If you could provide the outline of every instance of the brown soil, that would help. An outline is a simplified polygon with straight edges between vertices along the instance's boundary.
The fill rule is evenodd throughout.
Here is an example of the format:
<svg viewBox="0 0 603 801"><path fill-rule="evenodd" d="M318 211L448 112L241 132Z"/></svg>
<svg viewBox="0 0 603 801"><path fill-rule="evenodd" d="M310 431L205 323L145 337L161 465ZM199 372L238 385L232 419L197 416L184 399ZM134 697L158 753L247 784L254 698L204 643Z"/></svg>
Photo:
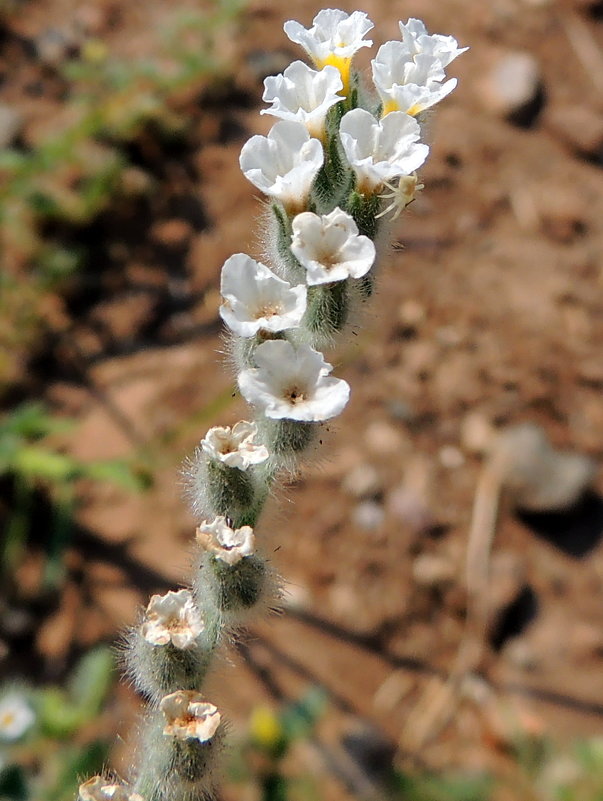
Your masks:
<svg viewBox="0 0 603 801"><path fill-rule="evenodd" d="M432 117L430 162L420 175L426 189L393 228L396 247L383 263L376 296L355 334L331 359L354 391L346 413L325 428L317 458L271 507L260 527L290 594L285 615L252 625L251 636L212 682L210 697L242 728L252 706L279 693L295 698L309 682L320 682L332 693L332 712L321 728L319 751L300 752L305 768L327 772L330 758L348 770L341 737L371 723L406 757L434 766L497 767L517 729L567 738L600 732L603 709L603 567L601 482L575 509L554 515L502 513L491 558L492 605L485 658L461 694L451 693L431 726L423 726L441 693L461 642L466 608L464 561L472 504L482 462L469 437L480 426L533 422L543 427L556 445L599 458L603 439L602 167L603 141L587 130L603 120L600 86L603 40L600 4L566 0L408 0L403 4L367 0L362 7L376 23L375 42L397 37L397 17L420 16L432 31L451 33L472 48L450 68L460 86ZM64 597L38 613L37 630L29 642L39 676L59 675L75 652L102 638L111 641L149 593L186 580L193 521L182 499L181 463L211 424L230 424L246 413L242 401L231 396L232 377L223 361L217 290L221 264L234 251L258 254L258 194L239 172L239 148L252 133L266 133L273 119L260 115L262 76L280 71L297 54L281 30L290 15L307 24L320 6L299 0L292 15L286 3L252 1L234 40L235 82L200 98L185 146L161 153L141 147L138 159L159 181L158 195L146 206L111 209L79 235L98 245L98 261L77 281L27 380L57 409L81 420L69 448L82 459L125 457L142 447L156 480L148 493L134 496L106 487L86 486ZM543 90L538 101L511 121L498 110L487 77L495 60L516 50L530 53L541 72ZM148 1L143 14L123 8L118 26L101 25L99 34L117 54L149 54L170 4ZM63 24L80 4L67 0L39 0L9 22L13 32L28 39ZM339 777L324 782L324 798L347 794ZM0 87L0 97L21 103L14 79ZM45 98L47 119L61 107L57 97ZM34 555L23 569L23 587L35 566ZM97 1L85 7L103 10L120 4ZM33 119L31 98L23 97L22 108Z"/></svg>

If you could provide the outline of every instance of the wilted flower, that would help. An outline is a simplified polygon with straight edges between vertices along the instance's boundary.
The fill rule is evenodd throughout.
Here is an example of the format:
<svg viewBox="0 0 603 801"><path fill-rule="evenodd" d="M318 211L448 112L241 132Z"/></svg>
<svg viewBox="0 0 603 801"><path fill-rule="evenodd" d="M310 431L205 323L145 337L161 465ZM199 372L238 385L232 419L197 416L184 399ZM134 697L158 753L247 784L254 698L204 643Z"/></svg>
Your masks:
<svg viewBox="0 0 603 801"><path fill-rule="evenodd" d="M429 150L428 146L418 142L420 135L420 126L414 118L401 112L393 112L378 121L368 111L358 108L345 114L342 119L340 129L341 140L347 159L357 176L359 192L373 192L381 187L387 182L402 175L409 175L421 166L427 157Z"/></svg>
<svg viewBox="0 0 603 801"><path fill-rule="evenodd" d="M6 696L0 700L0 740L7 741L14 741L22 737L33 724L35 720L35 716L34 712L29 704L23 696L17 693L13 693Z"/></svg>
<svg viewBox="0 0 603 801"><path fill-rule="evenodd" d="M416 172L411 175L399 177L397 185L385 181L385 185L390 191L379 196L384 199L391 199L391 201L383 211L376 215L376 219L384 216L391 211L395 211L390 219L395 220L409 203L413 201L416 195L416 192L424 188L424 184L419 184Z"/></svg>
<svg viewBox="0 0 603 801"><path fill-rule="evenodd" d="M349 277L360 278L370 270L375 258L375 246L369 237L359 234L357 225L351 216L337 207L330 214L319 216L310 212L305 212L296 216L291 224L293 232L291 250L307 272L307 284L314 285L344 280Z"/></svg>
<svg viewBox="0 0 603 801"><path fill-rule="evenodd" d="M364 36L374 27L365 12L355 11L349 15L343 11L335 9L326 9L320 11L314 18L312 28L306 29L298 22L289 20L284 25L284 31L290 40L302 46L318 68L328 65L332 65L338 68L347 92L351 60L360 48L373 45L371 40L364 40Z"/></svg>
<svg viewBox="0 0 603 801"><path fill-rule="evenodd" d="M222 561L232 566L254 553L255 539L252 527L244 526L235 530L231 527L223 516L218 516L210 524L207 520L198 527L196 539L201 547Z"/></svg>
<svg viewBox="0 0 603 801"><path fill-rule="evenodd" d="M250 138L243 147L240 156L240 165L243 172L250 182L266 194L281 201L287 210L294 211L303 208L310 190L313 180L323 164L324 156L321 142L317 139L311 138L306 127L302 123L286 120L282 120L273 126L267 137L256 135Z"/></svg>
<svg viewBox="0 0 603 801"><path fill-rule="evenodd" d="M256 423L245 421L239 421L232 427L212 427L200 444L203 451L210 459L221 462L229 467L245 471L252 465L264 462L270 456L266 446L254 444L254 440L258 431Z"/></svg>
<svg viewBox="0 0 603 801"><path fill-rule="evenodd" d="M309 422L326 420L339 414L348 402L350 389L344 380L328 376L333 367L325 361L322 354L306 345L293 346L290 342L282 340L266 341L258 346L254 354L257 367L243 370L238 377L239 388L247 401L260 408L267 417L275 419L290 419Z"/></svg>
<svg viewBox="0 0 603 801"><path fill-rule="evenodd" d="M436 34L429 35L423 21L410 17L406 23L399 22L403 43L411 57L423 54L436 57L440 62L443 69L457 57L469 48L458 48L458 43L454 37Z"/></svg>
<svg viewBox="0 0 603 801"><path fill-rule="evenodd" d="M334 66L326 66L320 71L313 70L303 62L295 61L285 69L284 73L276 76L267 77L264 82L265 89L262 100L272 104L271 108L262 110L261 114L270 114L286 120L291 120L303 123L311 135L320 139L323 135L325 118L329 109L344 98L337 93L344 89L339 72Z"/></svg>
<svg viewBox="0 0 603 801"><path fill-rule="evenodd" d="M275 332L299 326L306 309L306 289L304 285L292 286L286 281L278 277L267 267L242 253L231 256L222 267L221 282L221 293L225 301L220 307L220 315L226 324L236 333L243 337L252 337L261 330Z"/></svg>
<svg viewBox="0 0 603 801"><path fill-rule="evenodd" d="M163 646L171 642L177 649L186 649L192 647L198 637L204 629L204 622L194 603L191 593L184 589L179 591L170 591L163 595L153 595L148 605L141 629L142 635L146 641L155 646Z"/></svg>
<svg viewBox="0 0 603 801"><path fill-rule="evenodd" d="M221 720L221 716L217 708L212 704L204 701L200 693L193 691L177 691L164 697L160 703L160 709L165 716L167 722L163 730L164 735L172 736L180 740L195 739L201 742L208 742L215 735Z"/></svg>
<svg viewBox="0 0 603 801"><path fill-rule="evenodd" d="M102 776L96 775L79 786L79 797L80 801L143 801L142 796L136 793L132 792L125 786L121 784L107 782Z"/></svg>

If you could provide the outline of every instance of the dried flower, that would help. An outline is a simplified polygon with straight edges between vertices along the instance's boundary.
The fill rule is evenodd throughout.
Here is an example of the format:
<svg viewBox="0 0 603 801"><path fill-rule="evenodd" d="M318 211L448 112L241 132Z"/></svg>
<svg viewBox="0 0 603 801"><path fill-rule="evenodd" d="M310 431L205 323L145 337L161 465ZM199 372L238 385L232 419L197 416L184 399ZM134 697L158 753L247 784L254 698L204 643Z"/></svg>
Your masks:
<svg viewBox="0 0 603 801"><path fill-rule="evenodd" d="M257 426L254 422L239 421L232 427L212 427L200 444L203 451L210 459L220 462L231 468L237 468L244 471L248 469L251 465L260 464L268 459L269 453L265 446L253 444L258 432Z"/></svg>
<svg viewBox="0 0 603 801"><path fill-rule="evenodd" d="M110 783L101 776L97 775L83 783L79 787L79 797L80 801L143 801L142 796L136 793L132 792L124 785L115 783Z"/></svg>
<svg viewBox="0 0 603 801"><path fill-rule="evenodd" d="M204 629L204 622L194 603L191 593L184 589L179 591L170 591L163 595L153 595L147 607L145 618L141 628L142 635L147 642L155 646L162 646L171 642L176 648L185 649L192 647Z"/></svg>
<svg viewBox="0 0 603 801"><path fill-rule="evenodd" d="M261 330L276 332L299 326L306 309L306 286L292 286L286 281L275 275L268 267L244 254L240 253L232 256L226 261L222 269L221 280L221 293L225 301L220 307L220 314L225 323L236 333L243 337L252 337Z"/></svg>
<svg viewBox="0 0 603 801"><path fill-rule="evenodd" d="M371 239L363 235L359 235L358 228L352 217L337 207L329 214L320 216L310 212L305 212L296 216L291 224L293 232L291 250L307 272L307 284L314 285L344 280L349 277L360 278L370 270L375 258L375 247Z"/></svg>
<svg viewBox="0 0 603 801"><path fill-rule="evenodd" d="M309 422L327 420L339 414L348 402L350 389L344 380L328 376L333 367L325 361L321 353L306 345L295 346L288 341L275 340L265 342L258 346L254 354L257 367L244 370L238 376L239 387L246 400L261 409L267 417L275 419L290 419Z"/></svg>
<svg viewBox="0 0 603 801"><path fill-rule="evenodd" d="M232 566L236 564L246 557L253 555L255 544L253 529L248 525L234 530L223 516L218 516L211 523L206 521L197 528L197 541L202 548L212 554L218 559Z"/></svg>
<svg viewBox="0 0 603 801"><path fill-rule="evenodd" d="M166 696L161 700L159 708L165 716L167 722L163 730L164 735L174 737L180 740L195 739L201 742L208 742L215 734L221 721L221 716L218 710L214 705L203 700L201 694L195 691L177 691Z"/></svg>

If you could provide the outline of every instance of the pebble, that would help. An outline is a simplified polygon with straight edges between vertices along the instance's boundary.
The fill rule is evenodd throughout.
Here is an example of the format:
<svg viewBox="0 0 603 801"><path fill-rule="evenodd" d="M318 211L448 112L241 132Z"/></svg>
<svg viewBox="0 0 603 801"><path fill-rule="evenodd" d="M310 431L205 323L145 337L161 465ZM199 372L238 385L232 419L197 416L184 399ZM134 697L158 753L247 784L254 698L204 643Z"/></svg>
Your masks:
<svg viewBox="0 0 603 801"><path fill-rule="evenodd" d="M375 468L369 464L365 463L357 466L346 475L342 483L342 487L347 494L357 498L366 498L375 495L381 488L381 482L378 474Z"/></svg>
<svg viewBox="0 0 603 801"><path fill-rule="evenodd" d="M14 141L20 133L23 127L24 121L22 114L16 108L4 103L0 103L0 149L9 147Z"/></svg>
<svg viewBox="0 0 603 801"><path fill-rule="evenodd" d="M603 161L603 114L597 110L584 106L558 106L553 108L546 114L545 122L551 132L559 139L579 155L588 158Z"/></svg>
<svg viewBox="0 0 603 801"><path fill-rule="evenodd" d="M157 243L165 247L178 249L186 246L189 241L192 234L192 226L186 220L180 219L171 219L156 222L151 228L150 237Z"/></svg>
<svg viewBox="0 0 603 801"><path fill-rule="evenodd" d="M471 411L466 414L461 426L461 442L464 449L468 452L474 454L482 454L490 450L495 436L495 430L491 422L482 412Z"/></svg>
<svg viewBox="0 0 603 801"><path fill-rule="evenodd" d="M414 532L418 533L431 527L435 522L433 515L421 496L421 494L411 487L403 485L392 491L388 496L387 503L388 509L393 516L406 525Z"/></svg>
<svg viewBox="0 0 603 801"><path fill-rule="evenodd" d="M438 456L440 462L443 467L450 469L456 469L460 467L465 463L465 459L461 451L457 447L450 445L446 445L439 449Z"/></svg>
<svg viewBox="0 0 603 801"><path fill-rule="evenodd" d="M40 61L46 65L55 68L59 67L63 62L67 60L75 45L75 40L72 32L54 28L50 28L45 31L36 39L35 44L37 55Z"/></svg>
<svg viewBox="0 0 603 801"><path fill-rule="evenodd" d="M432 554L421 554L413 560L412 571L415 582L421 586L430 587L437 587L448 583L453 580L455 573L455 565L447 558L443 556Z"/></svg>
<svg viewBox="0 0 603 801"><path fill-rule="evenodd" d="M481 98L482 102L487 109L501 117L508 118L520 113L538 99L542 82L540 66L534 56L526 52L516 51L501 55L480 82Z"/></svg>
<svg viewBox="0 0 603 801"><path fill-rule="evenodd" d="M374 421L366 429L364 438L367 448L375 454L388 455L392 456L397 454L402 456L402 449L404 442L404 438L400 431L385 421Z"/></svg>
<svg viewBox="0 0 603 801"><path fill-rule="evenodd" d="M377 529L382 525L385 515L383 506L374 501L363 501L356 506L352 514L352 518L355 525L368 531L373 531Z"/></svg>

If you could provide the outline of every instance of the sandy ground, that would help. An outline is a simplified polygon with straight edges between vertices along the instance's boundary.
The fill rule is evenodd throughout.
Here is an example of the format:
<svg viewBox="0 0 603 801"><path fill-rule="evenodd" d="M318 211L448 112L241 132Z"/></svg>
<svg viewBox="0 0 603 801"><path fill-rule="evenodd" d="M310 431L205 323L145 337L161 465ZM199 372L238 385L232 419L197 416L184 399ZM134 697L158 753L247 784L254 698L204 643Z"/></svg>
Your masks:
<svg viewBox="0 0 603 801"><path fill-rule="evenodd" d="M272 695L262 677L266 669L285 695L294 697L311 682L321 682L331 693L332 709L321 729L322 741L345 761L341 736L373 725L407 758L438 766L496 766L515 731L550 732L563 738L600 732L603 709L603 575L601 479L595 476L593 491L570 510L556 514L520 513L504 502L490 560L486 642L479 669L453 689L446 683L463 637L468 600L464 568L473 499L485 461L478 451L491 430L524 423L540 425L556 446L599 460L603 430L602 176L603 150L603 24L597 3L544 0L409 0L401 4L375 0L363 6L375 23L375 43L396 37L398 17L422 16L431 31L449 33L472 49L450 67L460 86L429 120L431 155L420 177L426 189L392 229L395 247L383 261L376 295L350 341L331 354L337 373L352 385L352 400L342 416L326 427L319 452L268 511L258 531L288 587L286 614L254 625L243 650L212 679L211 696L240 728L253 704ZM142 448L156 479L152 490L136 497L113 489L86 486L64 594L45 610L28 642L40 676L58 676L74 654L99 639L111 640L151 591L185 581L194 524L182 499L180 464L211 424L230 424L246 413L242 401L231 397L232 377L223 364L217 289L221 264L234 251L258 254L258 194L239 172L238 153L249 135L266 132L273 120L261 115L261 80L299 55L281 32L288 4L253 1L228 46L232 48L235 82L193 104L191 131L182 149L139 148L134 156L162 187L151 200L111 209L75 237L94 245L95 256L64 304L62 325L53 329L27 379L57 409L82 422L69 447L81 458L125 457ZM99 34L119 56L149 53L169 7L151 2L121 9L118 25L101 24ZM19 36L32 39L69 18L72 1L28 2L28 14L10 23ZM319 6L306 0L296 3L295 17L307 25ZM339 778L325 780L325 797L347 795ZM300 754L307 766L329 771L315 751ZM17 79L0 87L0 98L19 99ZM521 102L505 96L523 80L527 83ZM48 118L61 99L49 98L44 113ZM22 103L33 127L36 104Z"/></svg>

